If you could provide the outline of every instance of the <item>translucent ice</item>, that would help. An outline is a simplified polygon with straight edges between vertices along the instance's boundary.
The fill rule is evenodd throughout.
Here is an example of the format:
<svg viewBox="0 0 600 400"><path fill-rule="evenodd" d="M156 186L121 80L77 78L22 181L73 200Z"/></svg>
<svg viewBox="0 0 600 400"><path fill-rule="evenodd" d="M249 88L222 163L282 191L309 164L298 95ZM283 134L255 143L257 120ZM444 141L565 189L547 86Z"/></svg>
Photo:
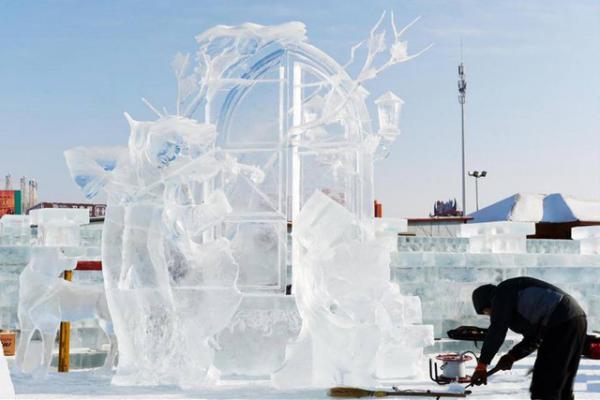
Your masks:
<svg viewBox="0 0 600 400"><path fill-rule="evenodd" d="M15 393L7 362L1 345L0 347L0 399L6 399L15 397Z"/></svg>
<svg viewBox="0 0 600 400"><path fill-rule="evenodd" d="M64 271L75 269L78 255L83 254L80 247L80 225L89 223L89 211L85 209L37 209L30 212L31 223L37 225L38 232L36 242L31 248L31 256L27 265L19 276L19 291L18 316L21 332L17 352L17 363L24 372L44 375L50 365L56 335L61 321L76 321L84 319L97 319L110 344L112 330L103 284L86 284L65 281L61 276ZM33 336L36 331L40 333L42 338L42 351L32 344ZM108 355L107 362L110 366L112 362L112 354Z"/></svg>
<svg viewBox="0 0 600 400"><path fill-rule="evenodd" d="M535 224L526 222L515 222L508 221L504 222L492 222L480 223L464 224L460 225L460 237L470 237L486 235L508 235L523 236L535 234Z"/></svg>
<svg viewBox="0 0 600 400"><path fill-rule="evenodd" d="M23 215L13 215L5 214L0 219L0 245L22 245L26 246L30 245L31 237L30 219L29 216Z"/></svg>
<svg viewBox="0 0 600 400"><path fill-rule="evenodd" d="M66 281L59 276L64 270L74 270L77 260L74 258L64 257L61 247L47 246L33 246L30 262L20 275L18 312L19 324L21 331L17 351L17 363L22 371L41 376L45 375L50 365L55 342L55 338L61 321L75 321L83 319L98 319L107 336L111 333L110 322L110 317L102 285L86 285ZM36 331L40 333L42 338L42 349L41 353L32 343L33 336ZM109 355L108 360L113 361Z"/></svg>
<svg viewBox="0 0 600 400"><path fill-rule="evenodd" d="M361 223L345 208L321 192L316 192L305 204L298 218L301 222L294 232L301 247L298 251L298 265L293 276L297 302L303 325L298 342L291 345L285 367L274 375L274 381L279 387L298 386L374 385L374 377L396 377L416 374L415 366L423 347L431 343L433 338L431 327L412 325L420 322L418 299L401 296L397 288L389 284L390 268L390 249L376 239L370 227ZM399 357L406 357L403 363L395 363Z"/></svg>
<svg viewBox="0 0 600 400"><path fill-rule="evenodd" d="M282 304L287 282L287 254L291 254L294 282L292 286L303 320L303 336L286 353L286 371L296 364L311 386L335 381L362 382L373 377L380 342L405 349L398 326L418 319L415 300L401 297L385 303L406 309L406 313L386 310L380 297L389 291L389 255L396 232L376 239L373 218L373 160L383 153L397 132L400 108L391 107L381 131L373 134L363 85L390 66L412 59L402 38L407 28L398 30L393 17L386 21L383 15L366 39L351 49L349 64L359 65L356 77L306 40L305 26L297 21L271 27L249 24L215 27L197 36L196 55L178 54L171 64L178 84L174 115L143 100L157 117L155 121L137 121L125 114L131 128L127 146L116 148L74 148L64 153L73 179L90 199L102 190L108 196L102 247L103 274L107 298L119 344L119 366L113 382L119 384L200 386L213 384L220 374L214 357L219 348L218 335L226 347L216 360L226 373L251 375L272 372L281 361L281 345L295 331L271 315L262 325L274 330L272 347L266 344L267 333L244 329L248 321L238 309L244 296L273 294L262 299L275 310ZM242 355L230 346L252 346L239 337L246 333L257 342ZM282 369L276 380L285 385L295 385L294 371L288 379ZM263 347L273 352L261 365L256 353ZM290 252L287 234L289 221L294 231ZM315 189L318 194L310 207L306 206ZM347 348L356 352L351 357L345 354ZM332 338L342 338L331 348ZM307 351L307 344L320 351ZM321 319L325 326L315 329Z"/></svg>
<svg viewBox="0 0 600 400"><path fill-rule="evenodd" d="M527 250L526 236L535 234L535 224L527 222L487 222L483 223L461 224L459 232L459 236L465 238L470 238L470 251L474 253L484 253L488 252L495 253L525 253Z"/></svg>
<svg viewBox="0 0 600 400"><path fill-rule="evenodd" d="M38 225L37 242L38 245L51 246L80 246L80 225L89 224L89 211L86 209L69 209L47 208L32 210L30 213L31 225Z"/></svg>

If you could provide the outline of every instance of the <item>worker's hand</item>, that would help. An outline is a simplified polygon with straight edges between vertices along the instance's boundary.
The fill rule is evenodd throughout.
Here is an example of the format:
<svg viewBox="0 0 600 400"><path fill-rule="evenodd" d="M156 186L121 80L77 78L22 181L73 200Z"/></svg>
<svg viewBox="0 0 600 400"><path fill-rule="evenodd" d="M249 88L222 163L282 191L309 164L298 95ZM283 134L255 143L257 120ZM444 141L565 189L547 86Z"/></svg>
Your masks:
<svg viewBox="0 0 600 400"><path fill-rule="evenodd" d="M486 364L478 363L478 364L471 378L471 383L474 385L478 386L483 385L481 384L487 385L487 368Z"/></svg>
<svg viewBox="0 0 600 400"><path fill-rule="evenodd" d="M516 361L515 357L511 354L507 353L500 358L496 366L501 370L511 370L514 362Z"/></svg>

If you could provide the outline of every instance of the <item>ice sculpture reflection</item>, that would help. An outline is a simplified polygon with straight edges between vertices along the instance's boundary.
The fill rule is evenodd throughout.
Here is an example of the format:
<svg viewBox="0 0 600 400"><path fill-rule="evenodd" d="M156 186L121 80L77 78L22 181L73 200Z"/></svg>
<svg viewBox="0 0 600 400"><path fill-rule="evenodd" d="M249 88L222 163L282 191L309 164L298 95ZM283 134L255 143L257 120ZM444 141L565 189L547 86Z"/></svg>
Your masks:
<svg viewBox="0 0 600 400"><path fill-rule="evenodd" d="M366 39L352 48L349 63L343 67L306 41L305 26L298 21L270 27L247 23L237 27L217 26L196 37L197 55L177 54L172 65L179 86L174 116L143 100L158 117L155 121L135 121L126 114L131 130L127 148L74 148L64 153L73 178L89 198L104 190L109 200L103 235L103 271L109 306L119 342L119 368L113 382L124 384L177 384L184 387L211 384L220 376L213 359L219 345L214 336L227 326L244 296L271 296L274 305L284 294L286 281L286 259L289 251L294 271L325 268L326 264L309 261L301 251L295 227L293 233L292 248L288 250L287 233L288 220L296 227L301 221L301 211L315 191L326 193L354 221L359 232L373 232L373 161L395 137L393 126L386 126L382 134L373 133L365 100L368 94L363 84L390 66L411 59L401 36L408 27L398 31L393 16L387 21L384 13ZM384 273L389 262L389 249L380 254L380 246L373 243L374 237L361 234L351 238L360 248L377 254L360 254L365 264L351 267L368 269L370 256L379 260L378 265ZM346 311L358 317L347 320L354 332L363 332L377 323L371 314L365 319L354 301L344 305ZM353 373L358 383L366 380L376 363L374 355L356 359ZM308 381L309 386L344 382L343 373L332 371L321 379ZM294 274L294 290L298 297L322 295L296 278ZM389 271L372 278L385 287L369 304L381 303L379 296L389 291ZM320 311L312 309L319 304L299 301L298 306L303 319ZM338 331L308 332L327 342ZM282 386L296 385L279 374L275 381ZM390 22L391 42L386 43L384 21ZM320 327L305 320L302 329L306 332ZM353 64L359 70L354 79L345 69ZM348 262L348 255L341 254L330 262ZM352 346L361 346L360 335L352 335ZM373 354L384 344L379 342L370 343ZM394 125L398 122L397 114L387 119ZM333 225L339 222L323 214ZM336 318L326 313L320 319ZM359 373L361 363L369 366Z"/></svg>

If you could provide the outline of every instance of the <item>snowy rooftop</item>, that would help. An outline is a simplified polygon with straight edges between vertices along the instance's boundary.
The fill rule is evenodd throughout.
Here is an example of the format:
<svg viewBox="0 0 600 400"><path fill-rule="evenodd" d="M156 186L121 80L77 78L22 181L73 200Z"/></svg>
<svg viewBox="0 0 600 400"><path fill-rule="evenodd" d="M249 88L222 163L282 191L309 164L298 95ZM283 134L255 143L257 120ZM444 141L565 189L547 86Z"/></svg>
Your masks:
<svg viewBox="0 0 600 400"><path fill-rule="evenodd" d="M519 193L502 200L471 214L473 223L499 221L540 222L550 222L555 223L577 221L600 222L600 200L585 200L559 193L547 194Z"/></svg>

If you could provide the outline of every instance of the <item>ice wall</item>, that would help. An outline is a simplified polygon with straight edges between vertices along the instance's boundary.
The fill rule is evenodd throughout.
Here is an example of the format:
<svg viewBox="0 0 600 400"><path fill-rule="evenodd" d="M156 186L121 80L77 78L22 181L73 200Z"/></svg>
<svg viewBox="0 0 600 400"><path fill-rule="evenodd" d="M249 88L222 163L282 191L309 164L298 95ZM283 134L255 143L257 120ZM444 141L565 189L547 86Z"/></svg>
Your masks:
<svg viewBox="0 0 600 400"><path fill-rule="evenodd" d="M28 263L30 258L31 230L29 224L29 216L4 215L0 220L0 329L16 329L18 323L17 314L18 292L19 283L18 280L19 275Z"/></svg>
<svg viewBox="0 0 600 400"><path fill-rule="evenodd" d="M531 222L507 222L494 222L463 224L460 227L458 237L470 238L469 243L469 250L473 253L526 253L526 236L535 234L535 224Z"/></svg>
<svg viewBox="0 0 600 400"><path fill-rule="evenodd" d="M600 256L583 254L577 240L560 240L526 239L526 252L470 252L470 238L421 237L398 237L398 251L392 254L391 280L398 283L403 294L420 296L423 308L423 322L435 326L435 337L445 337L448 330L463 325L487 326L489 319L475 315L471 301L472 290L485 283L498 283L506 279L518 276L530 276L548 281L559 286L575 297L585 309L588 315L590 330L600 327L599 297L600 279Z"/></svg>

